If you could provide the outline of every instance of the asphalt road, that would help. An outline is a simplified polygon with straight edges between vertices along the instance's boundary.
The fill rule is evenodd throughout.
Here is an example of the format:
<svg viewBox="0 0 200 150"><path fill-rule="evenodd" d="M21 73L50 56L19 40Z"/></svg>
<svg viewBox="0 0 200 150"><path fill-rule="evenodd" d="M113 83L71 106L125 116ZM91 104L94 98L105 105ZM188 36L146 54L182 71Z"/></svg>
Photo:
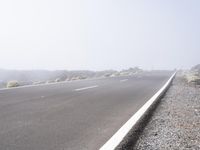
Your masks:
<svg viewBox="0 0 200 150"><path fill-rule="evenodd" d="M169 78L173 72L158 72L156 73L146 73L142 75L107 78L102 79L78 81L66 83L22 88L6 90L0 90L0 150L64 150L68 149L73 150L92 150L99 149L132 115L150 98L160 89Z"/></svg>

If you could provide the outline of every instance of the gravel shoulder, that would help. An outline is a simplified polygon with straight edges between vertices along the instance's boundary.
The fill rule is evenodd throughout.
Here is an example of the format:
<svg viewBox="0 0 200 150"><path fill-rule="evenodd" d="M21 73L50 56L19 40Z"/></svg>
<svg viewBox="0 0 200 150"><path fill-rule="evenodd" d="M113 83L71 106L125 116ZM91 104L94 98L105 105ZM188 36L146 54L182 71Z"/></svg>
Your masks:
<svg viewBox="0 0 200 150"><path fill-rule="evenodd" d="M172 84L172 85L164 97L161 101L156 109L153 113L152 117L149 122L144 129L136 143L131 149L136 150L162 150L160 149L169 150L200 150L200 88L194 85L190 85L186 82L182 76L177 75Z"/></svg>

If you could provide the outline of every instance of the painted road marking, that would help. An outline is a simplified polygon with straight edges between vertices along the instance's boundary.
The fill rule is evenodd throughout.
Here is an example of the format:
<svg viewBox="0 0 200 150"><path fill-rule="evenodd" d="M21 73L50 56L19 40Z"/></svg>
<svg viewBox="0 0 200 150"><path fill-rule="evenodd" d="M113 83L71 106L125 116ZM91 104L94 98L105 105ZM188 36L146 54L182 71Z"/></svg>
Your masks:
<svg viewBox="0 0 200 150"><path fill-rule="evenodd" d="M125 82L129 80L127 79L122 79L124 80L120 80L120 82Z"/></svg>
<svg viewBox="0 0 200 150"><path fill-rule="evenodd" d="M176 74L176 71L165 84L158 92L143 105L128 121L112 136L100 149L101 150L114 150L120 143L128 133L137 123L142 117L149 108L153 105L155 101L159 99L160 97L168 87Z"/></svg>
<svg viewBox="0 0 200 150"><path fill-rule="evenodd" d="M75 89L75 91L80 91L90 89L98 87L98 85L96 85L92 86L86 87Z"/></svg>

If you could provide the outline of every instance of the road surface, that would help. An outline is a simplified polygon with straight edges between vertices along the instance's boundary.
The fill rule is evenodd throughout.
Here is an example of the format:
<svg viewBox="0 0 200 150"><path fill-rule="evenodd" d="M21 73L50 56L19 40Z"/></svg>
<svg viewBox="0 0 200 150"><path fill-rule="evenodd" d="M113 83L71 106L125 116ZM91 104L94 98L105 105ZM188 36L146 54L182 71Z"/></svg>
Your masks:
<svg viewBox="0 0 200 150"><path fill-rule="evenodd" d="M153 73L146 73L141 75L117 77L90 80L86 80L48 85L28 87L5 90L0 90L0 149L5 150L64 150L68 149L73 150L90 150L99 149L132 115L150 98L162 87L172 74L172 72L157 72Z"/></svg>

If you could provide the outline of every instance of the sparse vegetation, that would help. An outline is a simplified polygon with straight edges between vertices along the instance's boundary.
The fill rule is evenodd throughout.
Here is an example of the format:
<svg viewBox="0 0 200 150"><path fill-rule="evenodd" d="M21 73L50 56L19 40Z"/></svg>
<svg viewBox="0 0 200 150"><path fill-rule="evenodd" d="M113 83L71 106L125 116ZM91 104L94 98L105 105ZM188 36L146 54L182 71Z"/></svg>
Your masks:
<svg viewBox="0 0 200 150"><path fill-rule="evenodd" d="M60 70L56 71L38 70L31 70L27 71L23 70L6 70L0 69L0 88L8 87L12 87L30 85L46 84L50 83L66 81L79 80L96 78L107 77L114 77L128 75L133 75L142 71L142 70L136 67L134 68L130 68L125 70L119 71L114 70L94 71L82 70L74 71ZM7 83L7 81L11 81L13 79L17 80L15 82Z"/></svg>
<svg viewBox="0 0 200 150"><path fill-rule="evenodd" d="M185 74L185 79L186 79L188 83L193 83L199 85L200 85L200 65L197 65L193 67L192 66L191 70L186 73Z"/></svg>
<svg viewBox="0 0 200 150"><path fill-rule="evenodd" d="M9 81L7 84L7 88L18 87L19 86L19 82L15 80L11 80L13 81Z"/></svg>
<svg viewBox="0 0 200 150"><path fill-rule="evenodd" d="M33 82L33 85L43 84L45 82L40 81L37 81Z"/></svg>
<svg viewBox="0 0 200 150"><path fill-rule="evenodd" d="M192 82L196 83L196 82L200 83L200 77L194 74L190 73L187 73L189 74L185 74L187 75L185 76L188 82L188 83L192 83Z"/></svg>
<svg viewBox="0 0 200 150"><path fill-rule="evenodd" d="M54 80L50 80L46 81L46 84L54 83L56 81Z"/></svg>
<svg viewBox="0 0 200 150"><path fill-rule="evenodd" d="M55 82L61 82L61 80L62 79L59 78L55 79Z"/></svg>

